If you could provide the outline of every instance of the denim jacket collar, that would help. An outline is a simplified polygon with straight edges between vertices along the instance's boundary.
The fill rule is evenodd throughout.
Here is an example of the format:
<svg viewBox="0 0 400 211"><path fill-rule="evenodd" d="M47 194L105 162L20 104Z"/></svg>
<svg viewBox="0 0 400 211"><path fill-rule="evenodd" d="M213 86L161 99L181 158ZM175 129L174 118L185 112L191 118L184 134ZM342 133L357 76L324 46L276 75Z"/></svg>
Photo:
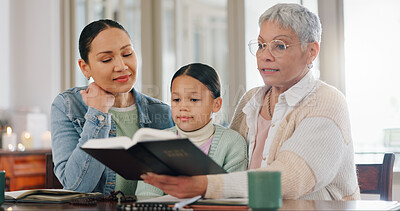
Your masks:
<svg viewBox="0 0 400 211"><path fill-rule="evenodd" d="M134 88L130 91L133 92L136 102L139 115L139 123L143 128L144 124L150 124L151 122L151 121L148 114L148 110L146 105L148 105L148 103L147 99L143 97L143 95L138 92L134 89Z"/></svg>

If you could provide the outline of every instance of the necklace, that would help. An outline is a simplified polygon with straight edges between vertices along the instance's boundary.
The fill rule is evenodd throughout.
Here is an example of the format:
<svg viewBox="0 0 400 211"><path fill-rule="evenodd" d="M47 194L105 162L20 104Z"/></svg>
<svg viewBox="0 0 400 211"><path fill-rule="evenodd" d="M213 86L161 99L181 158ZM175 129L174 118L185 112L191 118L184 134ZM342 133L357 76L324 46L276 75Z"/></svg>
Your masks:
<svg viewBox="0 0 400 211"><path fill-rule="evenodd" d="M268 91L267 96L268 110L268 114L271 119L272 119L271 105L270 101L271 101L272 90L272 86Z"/></svg>

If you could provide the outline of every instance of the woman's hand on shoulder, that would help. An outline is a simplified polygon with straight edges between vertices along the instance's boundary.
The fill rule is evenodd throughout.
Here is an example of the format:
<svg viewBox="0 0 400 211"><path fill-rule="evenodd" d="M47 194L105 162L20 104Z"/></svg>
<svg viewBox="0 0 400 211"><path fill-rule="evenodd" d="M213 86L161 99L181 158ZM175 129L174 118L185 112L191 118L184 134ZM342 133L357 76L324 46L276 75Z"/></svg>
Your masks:
<svg viewBox="0 0 400 211"><path fill-rule="evenodd" d="M113 106L115 99L114 95L105 91L94 82L90 84L86 90L81 90L80 93L84 102L85 102L87 106L92 107L104 113L108 113L109 109Z"/></svg>

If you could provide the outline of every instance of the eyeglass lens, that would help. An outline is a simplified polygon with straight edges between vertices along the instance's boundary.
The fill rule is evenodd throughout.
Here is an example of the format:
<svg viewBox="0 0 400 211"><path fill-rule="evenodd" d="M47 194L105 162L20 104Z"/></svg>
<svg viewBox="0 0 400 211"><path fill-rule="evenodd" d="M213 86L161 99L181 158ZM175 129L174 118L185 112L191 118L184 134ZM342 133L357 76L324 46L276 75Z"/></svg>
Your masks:
<svg viewBox="0 0 400 211"><path fill-rule="evenodd" d="M283 41L277 40L272 40L272 41L267 44L268 43L260 43L257 41L251 41L249 44L249 49L251 53L255 56L259 53L263 52L267 46L270 52L274 57L278 57L283 56L287 47L285 43Z"/></svg>

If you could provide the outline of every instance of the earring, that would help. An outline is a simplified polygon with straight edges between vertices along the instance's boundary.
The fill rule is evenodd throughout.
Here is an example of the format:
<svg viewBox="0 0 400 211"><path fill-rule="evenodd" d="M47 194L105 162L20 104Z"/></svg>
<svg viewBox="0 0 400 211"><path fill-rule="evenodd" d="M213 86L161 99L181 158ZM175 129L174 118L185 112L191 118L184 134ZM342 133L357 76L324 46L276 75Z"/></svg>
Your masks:
<svg viewBox="0 0 400 211"><path fill-rule="evenodd" d="M313 64L312 63L307 65L308 70L312 69L313 68Z"/></svg>
<svg viewBox="0 0 400 211"><path fill-rule="evenodd" d="M89 81L91 77L90 74L88 77L87 75L87 80Z"/></svg>

